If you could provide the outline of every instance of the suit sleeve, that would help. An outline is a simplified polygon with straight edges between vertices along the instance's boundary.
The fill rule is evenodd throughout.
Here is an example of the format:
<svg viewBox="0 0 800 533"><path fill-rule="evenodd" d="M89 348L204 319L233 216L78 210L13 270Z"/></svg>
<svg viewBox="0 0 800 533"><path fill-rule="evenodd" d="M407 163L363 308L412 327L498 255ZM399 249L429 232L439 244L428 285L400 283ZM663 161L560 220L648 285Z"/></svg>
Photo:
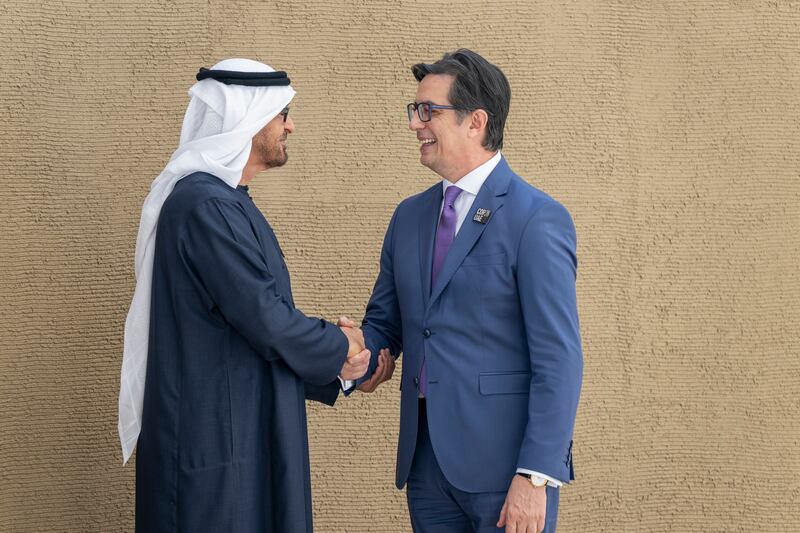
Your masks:
<svg viewBox="0 0 800 533"><path fill-rule="evenodd" d="M319 402L329 406L333 406L341 390L341 382L337 379L326 385L316 385L306 382L304 384L305 399L307 400Z"/></svg>
<svg viewBox="0 0 800 533"><path fill-rule="evenodd" d="M362 323L366 346L371 351L371 359L368 371L363 377L356 381L356 386L369 379L377 367L379 350L388 347L395 358L399 356L402 349L402 325L401 318L394 280L393 257L395 232L395 228L399 207L393 215L386 232L380 256L380 269Z"/></svg>
<svg viewBox="0 0 800 533"><path fill-rule="evenodd" d="M181 233L181 256L187 268L207 295L209 310L217 309L224 319L263 356L268 359L280 358L303 380L314 385L327 385L335 380L346 358L349 343L338 327L323 320L306 316L278 293L275 279L270 272L261 247L250 225L250 220L238 203L214 198L196 207L186 221Z"/></svg>
<svg viewBox="0 0 800 533"><path fill-rule="evenodd" d="M575 228L567 210L555 201L540 208L529 220L523 232L519 248L517 267L517 282L532 370L527 424L517 463L518 468L540 472L559 480L573 480L571 452L572 435L581 386L583 362L577 309L576 288L577 261Z"/></svg>

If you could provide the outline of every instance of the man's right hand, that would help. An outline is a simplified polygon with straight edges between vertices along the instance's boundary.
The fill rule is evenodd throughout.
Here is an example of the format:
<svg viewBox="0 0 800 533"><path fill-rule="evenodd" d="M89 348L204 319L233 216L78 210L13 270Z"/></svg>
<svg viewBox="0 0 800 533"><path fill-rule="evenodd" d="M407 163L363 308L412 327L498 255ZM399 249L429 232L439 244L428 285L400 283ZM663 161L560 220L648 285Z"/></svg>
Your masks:
<svg viewBox="0 0 800 533"><path fill-rule="evenodd" d="M365 349L365 343L362 329L353 326L344 326L340 323L339 325L342 332L347 336L349 343L348 357L354 355Z"/></svg>
<svg viewBox="0 0 800 533"><path fill-rule="evenodd" d="M364 348L364 340L363 333L359 328L351 327L341 327L342 332L347 336L349 343L349 348L347 358L339 375L344 380L349 381L359 379L367 372L371 356L370 351Z"/></svg>
<svg viewBox="0 0 800 533"><path fill-rule="evenodd" d="M379 358L377 367L374 373L369 379L358 386L358 390L364 393L371 393L375 391L380 384L391 379L395 368L395 360L388 348L382 348L379 353Z"/></svg>
<svg viewBox="0 0 800 533"><path fill-rule="evenodd" d="M356 323L343 314L338 320L337 325L340 327L345 327L352 328L356 327Z"/></svg>
<svg viewBox="0 0 800 533"><path fill-rule="evenodd" d="M365 375L368 369L371 355L369 350L364 349L360 352L353 355L348 355L346 360L339 375L343 380L348 381L356 380Z"/></svg>

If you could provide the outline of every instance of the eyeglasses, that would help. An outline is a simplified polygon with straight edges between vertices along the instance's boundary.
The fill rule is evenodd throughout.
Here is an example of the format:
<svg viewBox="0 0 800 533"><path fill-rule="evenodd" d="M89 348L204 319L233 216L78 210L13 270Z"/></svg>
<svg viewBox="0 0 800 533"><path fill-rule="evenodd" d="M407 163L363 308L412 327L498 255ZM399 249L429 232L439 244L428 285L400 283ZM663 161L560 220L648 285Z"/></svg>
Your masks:
<svg viewBox="0 0 800 533"><path fill-rule="evenodd" d="M283 122L285 123L287 120L288 115L289 111L289 107L288 106L284 108L283 109L279 114L283 116Z"/></svg>
<svg viewBox="0 0 800 533"><path fill-rule="evenodd" d="M415 109L419 118L423 122L427 122L431 120L432 116L432 109L456 109L456 106L444 105L437 105L426 102L419 103L411 103L407 105L407 113L409 122L413 119Z"/></svg>

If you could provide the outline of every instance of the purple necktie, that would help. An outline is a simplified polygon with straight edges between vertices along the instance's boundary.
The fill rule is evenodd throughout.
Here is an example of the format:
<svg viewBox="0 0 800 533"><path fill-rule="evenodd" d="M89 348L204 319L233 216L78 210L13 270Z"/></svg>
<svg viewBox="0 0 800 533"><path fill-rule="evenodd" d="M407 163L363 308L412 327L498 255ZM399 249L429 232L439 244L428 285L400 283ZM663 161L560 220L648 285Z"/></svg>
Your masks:
<svg viewBox="0 0 800 533"><path fill-rule="evenodd" d="M431 280L431 292L433 291L438 275L442 267L450 247L455 237L457 214L454 207L454 202L462 190L456 186L452 185L445 190L444 203L439 223L436 234L432 267ZM419 390L423 397L427 395L427 376L425 359L423 358L419 376Z"/></svg>

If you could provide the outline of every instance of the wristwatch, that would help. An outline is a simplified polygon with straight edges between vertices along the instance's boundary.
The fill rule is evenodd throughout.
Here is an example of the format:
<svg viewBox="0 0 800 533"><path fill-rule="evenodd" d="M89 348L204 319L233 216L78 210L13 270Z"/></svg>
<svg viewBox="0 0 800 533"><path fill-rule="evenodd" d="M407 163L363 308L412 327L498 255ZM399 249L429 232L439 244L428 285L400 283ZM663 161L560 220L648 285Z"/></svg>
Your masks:
<svg viewBox="0 0 800 533"><path fill-rule="evenodd" d="M548 480L544 478L536 476L526 473L520 473L522 472L516 474L524 477L529 480L533 487L538 488L546 487L548 483Z"/></svg>

